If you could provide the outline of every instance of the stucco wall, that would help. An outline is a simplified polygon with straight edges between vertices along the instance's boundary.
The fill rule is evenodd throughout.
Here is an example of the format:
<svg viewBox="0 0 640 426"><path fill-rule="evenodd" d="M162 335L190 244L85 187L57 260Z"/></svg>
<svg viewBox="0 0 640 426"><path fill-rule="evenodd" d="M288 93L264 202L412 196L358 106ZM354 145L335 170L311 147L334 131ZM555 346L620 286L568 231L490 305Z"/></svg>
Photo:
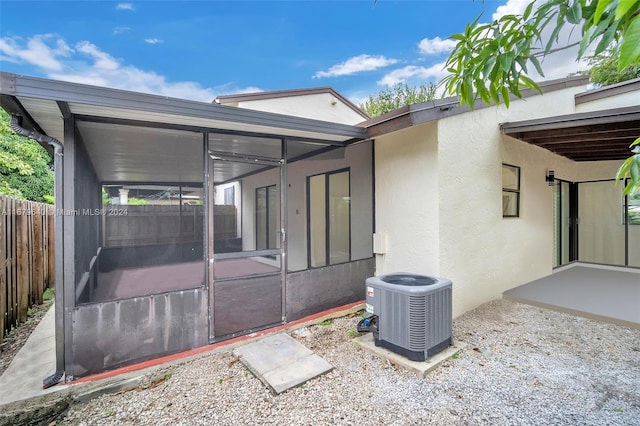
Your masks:
<svg viewBox="0 0 640 426"><path fill-rule="evenodd" d="M326 121L345 124L355 124L365 121L363 117L340 100L329 93L324 93L320 94L316 94L257 100L239 102L238 106L242 108L257 110Z"/></svg>
<svg viewBox="0 0 640 426"><path fill-rule="evenodd" d="M575 181L611 178L620 162L577 163L540 148L501 134L498 123L575 113L574 94L583 91L581 86L513 102L508 111L504 106L492 107L440 120L438 124L440 196L440 273L454 281L454 314L458 315L485 302L501 296L503 291L549 274L553 264L553 189L546 184L545 177L548 170L554 170L558 178ZM501 210L501 166L502 162L521 167L520 218L503 218ZM443 167L450 164L455 167Z"/></svg>
<svg viewBox="0 0 640 426"><path fill-rule="evenodd" d="M376 234L386 241L385 254L376 254L376 275L394 272L411 272L437 276L440 272L438 260L439 234L438 210L441 200L438 193L438 158L437 123L431 123L388 134L375 139Z"/></svg>
<svg viewBox="0 0 640 426"><path fill-rule="evenodd" d="M376 274L403 271L439 275L453 280L454 316L458 315L490 300L501 297L503 291L544 276L552 272L554 227L553 214L554 190L544 181L548 170L554 170L557 177L571 181L612 179L621 161L577 163L543 149L502 134L499 129L499 123L575 113L574 94L584 91L583 86L558 91L513 102L508 110L503 106L485 108L423 124L376 138L376 231L387 236L386 254L377 256ZM502 218L502 162L521 167L520 218Z"/></svg>

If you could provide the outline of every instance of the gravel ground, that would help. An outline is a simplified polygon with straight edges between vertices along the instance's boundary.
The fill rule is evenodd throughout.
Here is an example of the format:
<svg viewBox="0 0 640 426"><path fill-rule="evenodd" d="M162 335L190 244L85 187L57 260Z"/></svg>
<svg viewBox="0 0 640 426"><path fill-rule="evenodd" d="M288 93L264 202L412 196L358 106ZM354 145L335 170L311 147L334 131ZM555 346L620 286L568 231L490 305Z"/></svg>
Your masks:
<svg viewBox="0 0 640 426"><path fill-rule="evenodd" d="M504 300L495 300L454 320L454 339L467 343L465 350L422 379L358 348L353 341L358 316L336 319L331 325L319 325L293 332L293 336L335 366L335 370L275 397L228 351L207 354L166 371L165 379L140 389L113 395L106 395L82 404L75 404L56 421L56 425L101 425L105 424L156 425L234 425L257 424L292 425L374 424L531 425L640 425L640 331L572 316Z"/></svg>

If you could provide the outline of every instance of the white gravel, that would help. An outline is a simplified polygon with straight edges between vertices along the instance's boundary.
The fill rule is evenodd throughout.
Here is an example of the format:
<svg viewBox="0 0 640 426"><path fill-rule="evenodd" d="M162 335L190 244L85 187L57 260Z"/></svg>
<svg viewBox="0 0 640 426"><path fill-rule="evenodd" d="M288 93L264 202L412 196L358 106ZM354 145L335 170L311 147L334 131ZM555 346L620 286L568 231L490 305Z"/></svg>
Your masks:
<svg viewBox="0 0 640 426"><path fill-rule="evenodd" d="M100 397L82 404L75 404L57 421L57 425L96 425L113 424L158 425L236 425L259 424L288 425L380 424L501 425L640 425L640 331L572 316L504 300L495 300L454 320L454 339L467 343L465 350L422 379L358 348L353 341L358 317L336 319L331 325L309 327L292 335L336 367L333 371L275 397L229 351L210 353L166 371L167 379L148 388Z"/></svg>

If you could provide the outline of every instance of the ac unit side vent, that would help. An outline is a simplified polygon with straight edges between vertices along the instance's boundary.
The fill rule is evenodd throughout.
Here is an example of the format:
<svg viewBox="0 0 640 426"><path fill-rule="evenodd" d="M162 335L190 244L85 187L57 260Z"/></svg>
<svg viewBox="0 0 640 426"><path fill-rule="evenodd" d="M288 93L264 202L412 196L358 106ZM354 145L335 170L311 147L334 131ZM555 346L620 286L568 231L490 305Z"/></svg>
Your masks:
<svg viewBox="0 0 640 426"><path fill-rule="evenodd" d="M425 331L427 324L427 315L425 315L427 307L427 298L424 296L411 296L409 300L409 348L413 350L420 350L425 348L427 337L424 331Z"/></svg>

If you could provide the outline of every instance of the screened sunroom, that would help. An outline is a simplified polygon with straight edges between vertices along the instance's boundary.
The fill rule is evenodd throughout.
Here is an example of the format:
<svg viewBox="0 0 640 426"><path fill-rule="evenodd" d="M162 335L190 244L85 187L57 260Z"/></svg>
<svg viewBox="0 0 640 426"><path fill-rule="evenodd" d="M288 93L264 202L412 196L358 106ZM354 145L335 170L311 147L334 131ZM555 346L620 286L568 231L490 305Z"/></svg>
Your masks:
<svg viewBox="0 0 640 426"><path fill-rule="evenodd" d="M56 271L57 369L64 372L68 379L192 348L277 325L318 311L364 299L364 280L373 274L373 148L360 127L236 108L2 73L2 107L22 117L22 128L58 139L64 145L62 159L56 168Z"/></svg>

